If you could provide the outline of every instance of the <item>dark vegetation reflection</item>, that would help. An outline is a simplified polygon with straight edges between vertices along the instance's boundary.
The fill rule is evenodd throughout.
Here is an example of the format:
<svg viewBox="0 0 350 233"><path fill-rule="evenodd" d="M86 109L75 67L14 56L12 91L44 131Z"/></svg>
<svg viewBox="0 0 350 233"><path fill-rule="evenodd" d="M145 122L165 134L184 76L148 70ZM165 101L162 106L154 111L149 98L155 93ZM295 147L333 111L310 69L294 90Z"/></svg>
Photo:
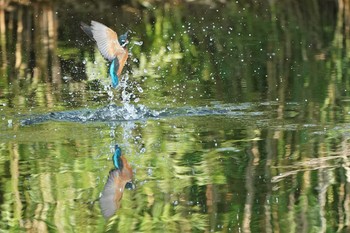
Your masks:
<svg viewBox="0 0 350 233"><path fill-rule="evenodd" d="M89 2L60 1L0 1L0 139L0 204L0 228L7 230L79 232L132 232L136 231L197 232L221 231L234 232L312 232L346 232L350 225L349 205L350 201L349 144L349 97L349 1L226 1L177 1L173 4L134 0L127 4L114 5L109 1ZM112 103L120 104L120 90L114 91L114 100L103 85L110 80L106 77L107 67L98 51L82 34L79 23L96 20L122 31L131 30L130 55L126 69L132 91L131 101L135 104L143 104L151 108L216 105L231 106L238 103L257 102L262 109L273 112L264 119L243 119L227 116L160 119L143 122L120 122L106 126L102 125L49 122L29 127L21 127L16 120L24 115L45 113L70 109L97 108ZM107 146L110 141L124 142L129 162L135 170L136 190L123 193L123 204L106 224L98 206L86 204L97 198L108 179L106 172L112 167Z"/></svg>

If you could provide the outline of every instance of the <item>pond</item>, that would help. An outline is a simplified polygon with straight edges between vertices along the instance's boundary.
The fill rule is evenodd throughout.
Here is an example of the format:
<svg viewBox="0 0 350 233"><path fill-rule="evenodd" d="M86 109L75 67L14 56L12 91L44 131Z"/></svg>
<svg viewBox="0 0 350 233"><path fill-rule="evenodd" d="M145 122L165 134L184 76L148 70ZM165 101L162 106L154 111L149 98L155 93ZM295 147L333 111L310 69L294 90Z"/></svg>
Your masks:
<svg viewBox="0 0 350 233"><path fill-rule="evenodd" d="M0 229L7 232L348 232L350 225L350 78L350 39L348 1L267 1L147 1L137 0L114 3L110 1L1 1L0 13ZM91 20L103 23L120 34L129 31L129 57L121 75L119 85L114 89L108 76L108 65L95 44L80 28L81 21L90 24ZM129 165L133 176L131 181L121 180ZM120 200L112 197L106 202L105 194L119 192L123 194ZM108 217L102 208L108 208L108 202L114 212ZM122 160L115 160L120 148Z"/></svg>

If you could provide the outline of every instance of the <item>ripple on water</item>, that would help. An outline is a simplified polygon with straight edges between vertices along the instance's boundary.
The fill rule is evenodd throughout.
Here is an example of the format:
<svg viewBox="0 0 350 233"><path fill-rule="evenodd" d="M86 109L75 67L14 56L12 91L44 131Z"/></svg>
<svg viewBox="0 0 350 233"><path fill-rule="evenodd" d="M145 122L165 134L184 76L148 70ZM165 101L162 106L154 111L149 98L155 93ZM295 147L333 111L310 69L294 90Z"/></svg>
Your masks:
<svg viewBox="0 0 350 233"><path fill-rule="evenodd" d="M29 125L49 121L87 122L104 122L127 121L140 120L152 118L184 117L207 116L216 116L221 115L229 117L235 117L245 119L251 119L257 122L268 125L274 125L272 120L276 114L278 106L271 108L272 105L265 104L265 108L260 105L252 103L228 104L222 104L216 103L210 106L196 106L198 107L188 106L177 108L151 109L141 104L135 105L127 101L122 103L122 107L115 104L110 104L104 107L96 109L85 109L69 111L55 112L39 115L32 115L21 121L21 125Z"/></svg>

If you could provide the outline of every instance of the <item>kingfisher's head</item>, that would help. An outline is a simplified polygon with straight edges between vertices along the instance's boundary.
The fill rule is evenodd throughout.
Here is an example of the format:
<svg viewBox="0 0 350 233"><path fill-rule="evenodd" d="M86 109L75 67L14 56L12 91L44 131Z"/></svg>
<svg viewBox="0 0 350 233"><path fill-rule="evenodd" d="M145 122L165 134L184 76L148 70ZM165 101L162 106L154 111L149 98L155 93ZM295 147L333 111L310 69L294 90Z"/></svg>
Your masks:
<svg viewBox="0 0 350 233"><path fill-rule="evenodd" d="M125 47L128 43L128 39L127 39L129 31L127 31L127 32L123 34L120 36L119 36L118 40L120 45L123 47Z"/></svg>

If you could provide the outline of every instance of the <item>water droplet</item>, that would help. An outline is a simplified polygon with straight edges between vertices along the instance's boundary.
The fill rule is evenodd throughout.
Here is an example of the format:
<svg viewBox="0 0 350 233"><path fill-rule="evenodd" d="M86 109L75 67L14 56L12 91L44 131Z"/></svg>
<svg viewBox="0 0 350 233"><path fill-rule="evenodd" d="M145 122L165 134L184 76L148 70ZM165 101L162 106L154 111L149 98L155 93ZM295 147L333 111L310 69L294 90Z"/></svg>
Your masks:
<svg viewBox="0 0 350 233"><path fill-rule="evenodd" d="M137 90L141 93L143 93L143 89L139 86L137 86Z"/></svg>
<svg viewBox="0 0 350 233"><path fill-rule="evenodd" d="M143 41L134 41L134 44L139 46L143 45Z"/></svg>

